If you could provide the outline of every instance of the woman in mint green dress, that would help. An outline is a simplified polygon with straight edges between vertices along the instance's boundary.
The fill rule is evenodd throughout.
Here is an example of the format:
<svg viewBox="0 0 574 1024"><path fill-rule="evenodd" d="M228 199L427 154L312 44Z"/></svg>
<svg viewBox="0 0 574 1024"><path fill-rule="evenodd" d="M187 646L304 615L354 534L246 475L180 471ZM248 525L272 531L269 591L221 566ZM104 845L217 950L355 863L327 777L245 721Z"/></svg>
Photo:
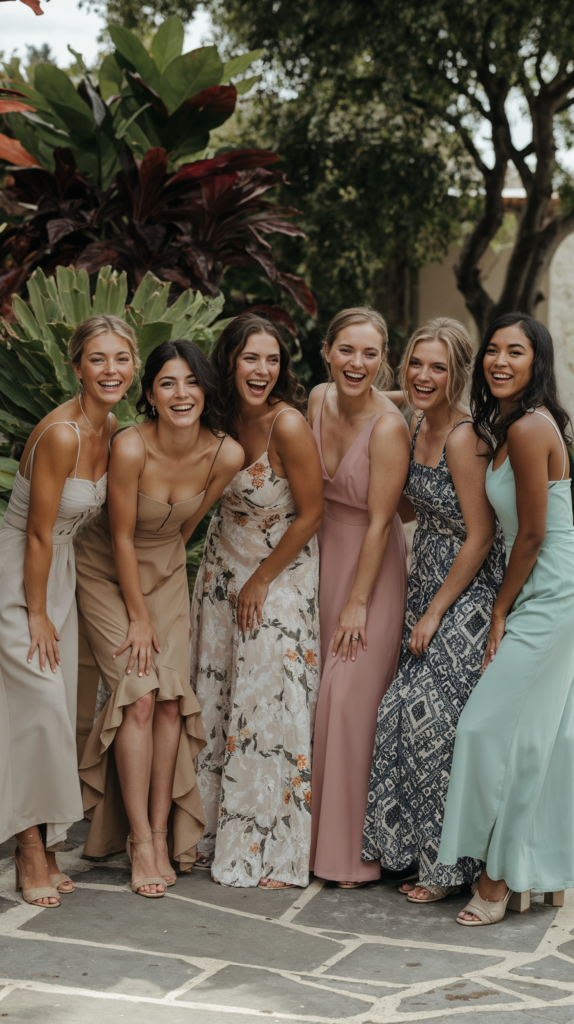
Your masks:
<svg viewBox="0 0 574 1024"><path fill-rule="evenodd" d="M557 891L574 886L574 647L574 533L567 449L569 418L557 399L552 340L545 327L529 315L514 313L500 317L489 327L476 358L471 399L475 430L480 437L494 439L495 453L486 475L486 492L505 533L507 570L493 609L491 628L483 664L485 670L459 720L438 861L452 865L462 856L485 861L477 892L456 922L472 927L501 921L513 892Z"/></svg>

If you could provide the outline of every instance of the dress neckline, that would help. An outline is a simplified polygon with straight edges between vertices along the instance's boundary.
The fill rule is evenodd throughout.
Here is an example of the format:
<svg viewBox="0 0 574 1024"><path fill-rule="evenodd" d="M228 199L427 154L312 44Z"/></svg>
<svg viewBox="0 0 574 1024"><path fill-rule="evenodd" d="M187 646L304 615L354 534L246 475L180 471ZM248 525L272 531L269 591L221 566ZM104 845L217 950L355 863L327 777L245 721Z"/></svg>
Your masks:
<svg viewBox="0 0 574 1024"><path fill-rule="evenodd" d="M88 483L97 486L107 477L108 473L107 470L98 480L94 481L87 478L67 477L64 483L64 485L69 482ZM22 475L19 468L15 476L19 476L22 481L30 486L31 481Z"/></svg>
<svg viewBox="0 0 574 1024"><path fill-rule="evenodd" d="M329 482L333 483L343 463L352 450L355 445L366 431L370 428L374 421L384 414L385 409L375 415L357 436L341 459L333 476L331 477L328 472L324 461L322 439L322 412L323 406L321 406L319 421L319 443L318 448L323 469Z"/></svg>
<svg viewBox="0 0 574 1024"><path fill-rule="evenodd" d="M138 492L138 495L147 499L163 505L172 509L176 507L190 502L195 500L199 497L202 497L206 492L206 488L203 491L192 497L179 502L173 503L165 502L147 495L142 492Z"/></svg>

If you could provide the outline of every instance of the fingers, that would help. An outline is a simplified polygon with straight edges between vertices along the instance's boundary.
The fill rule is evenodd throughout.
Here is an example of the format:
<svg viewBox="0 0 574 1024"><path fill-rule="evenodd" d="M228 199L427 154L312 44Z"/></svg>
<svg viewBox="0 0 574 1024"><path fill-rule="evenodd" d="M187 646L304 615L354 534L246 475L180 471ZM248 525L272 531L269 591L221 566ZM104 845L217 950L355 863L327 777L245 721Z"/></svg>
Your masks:
<svg viewBox="0 0 574 1024"><path fill-rule="evenodd" d="M139 650L139 645L133 643L129 646L131 646L131 651L130 655L126 669L126 674L131 674L131 672L138 656Z"/></svg>
<svg viewBox="0 0 574 1024"><path fill-rule="evenodd" d="M344 632L342 639L341 652L341 661L346 662L348 654L350 642L350 633Z"/></svg>
<svg viewBox="0 0 574 1024"><path fill-rule="evenodd" d="M38 645L38 641L33 637L31 643L28 653L27 658L27 662L29 665L32 661L33 655Z"/></svg>
<svg viewBox="0 0 574 1024"><path fill-rule="evenodd" d="M40 640L38 644L39 652L40 669L43 673L45 671L46 659L46 646L44 641Z"/></svg>
<svg viewBox="0 0 574 1024"><path fill-rule="evenodd" d="M356 660L359 638L358 634L352 634L350 638L350 649L351 661L353 662Z"/></svg>
<svg viewBox="0 0 574 1024"><path fill-rule="evenodd" d="M123 645L112 655L113 659L117 657L130 647L132 646L132 641L127 638Z"/></svg>
<svg viewBox="0 0 574 1024"><path fill-rule="evenodd" d="M161 649L159 643L159 642L155 633L153 633L152 640L152 644L157 653L161 653ZM190 629L190 637L191 635L191 627Z"/></svg>
<svg viewBox="0 0 574 1024"><path fill-rule="evenodd" d="M345 634L341 627L338 627L333 637L332 652L332 656L335 657L338 651L341 641Z"/></svg>
<svg viewBox="0 0 574 1024"><path fill-rule="evenodd" d="M46 645L46 651L48 659L52 671L54 674L57 670L57 666L59 663L59 654L57 646L55 641Z"/></svg>

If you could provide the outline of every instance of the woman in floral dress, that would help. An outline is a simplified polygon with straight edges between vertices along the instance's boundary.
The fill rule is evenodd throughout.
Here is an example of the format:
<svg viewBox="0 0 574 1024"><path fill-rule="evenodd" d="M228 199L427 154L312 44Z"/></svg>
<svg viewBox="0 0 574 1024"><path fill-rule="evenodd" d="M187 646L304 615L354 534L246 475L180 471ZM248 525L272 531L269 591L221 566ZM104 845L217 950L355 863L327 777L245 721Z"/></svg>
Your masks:
<svg viewBox="0 0 574 1024"><path fill-rule="evenodd" d="M210 527L192 601L191 677L202 709L207 745L197 758L196 771L206 818L206 831L198 847L199 855L211 862L213 880L230 886L276 888L308 884L311 819L310 763L313 722L319 679L320 654L318 612L318 547L315 535L323 516L322 476L315 440L300 411L299 388L290 367L289 351L276 324L248 312L234 319L224 330L213 353L229 415L227 430L245 449L245 464L224 492Z"/></svg>

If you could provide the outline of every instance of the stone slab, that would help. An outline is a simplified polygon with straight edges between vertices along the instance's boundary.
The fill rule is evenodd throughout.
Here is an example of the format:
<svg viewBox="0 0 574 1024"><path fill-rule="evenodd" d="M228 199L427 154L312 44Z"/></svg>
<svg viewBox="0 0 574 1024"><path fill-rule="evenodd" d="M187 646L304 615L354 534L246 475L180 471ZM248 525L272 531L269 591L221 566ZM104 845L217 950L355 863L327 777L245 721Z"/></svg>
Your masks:
<svg viewBox="0 0 574 1024"><path fill-rule="evenodd" d="M366 943L330 968L326 975L386 981L402 984L430 981L462 975L470 971L482 970L501 962L498 958L473 955L475 954L445 952L440 950L403 947L370 943Z"/></svg>
<svg viewBox="0 0 574 1024"><path fill-rule="evenodd" d="M37 940L20 940L12 936L8 938L0 937L0 972L3 977L57 984L144 997L161 998L198 975L199 969L180 960L153 957L153 955L95 948L83 945L64 944Z"/></svg>
<svg viewBox="0 0 574 1024"><path fill-rule="evenodd" d="M574 963L570 964L566 961L558 957L550 956L536 961L531 965L515 968L509 973L522 975L531 979L543 978L548 980L557 981L574 982ZM564 945L559 947L561 952L569 953L569 951ZM567 946L574 945L568 942Z"/></svg>
<svg viewBox="0 0 574 1024"><path fill-rule="evenodd" d="M483 1008L487 1006L518 1002L518 998L510 995L499 990L496 986L479 982L474 979L466 979L441 987L405 997L399 1005L398 1010L402 1013L424 1013L440 1010L451 1010L466 1006Z"/></svg>

